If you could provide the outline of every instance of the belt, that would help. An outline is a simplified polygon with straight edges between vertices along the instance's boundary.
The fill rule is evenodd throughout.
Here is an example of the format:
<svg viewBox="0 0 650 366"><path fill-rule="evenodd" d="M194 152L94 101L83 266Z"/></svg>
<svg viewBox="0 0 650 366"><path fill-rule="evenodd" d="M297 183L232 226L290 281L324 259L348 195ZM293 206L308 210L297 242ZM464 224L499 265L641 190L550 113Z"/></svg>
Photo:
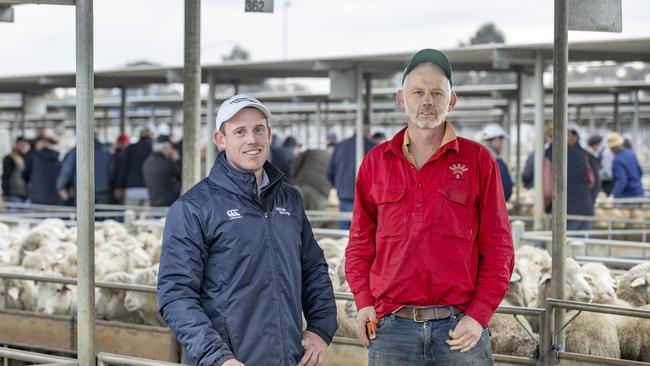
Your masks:
<svg viewBox="0 0 650 366"><path fill-rule="evenodd" d="M453 306L440 307L440 306L435 307L431 306L425 306L423 307L403 307L393 313L395 316L410 319L416 322L422 322L449 318L453 315L456 315L462 313L462 311Z"/></svg>

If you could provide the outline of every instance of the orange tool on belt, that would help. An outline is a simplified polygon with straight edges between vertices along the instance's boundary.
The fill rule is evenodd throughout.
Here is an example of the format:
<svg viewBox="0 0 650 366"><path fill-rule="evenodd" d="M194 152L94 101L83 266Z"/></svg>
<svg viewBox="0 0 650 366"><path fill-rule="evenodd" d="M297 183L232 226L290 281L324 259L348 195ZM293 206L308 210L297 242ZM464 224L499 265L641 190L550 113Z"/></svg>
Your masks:
<svg viewBox="0 0 650 366"><path fill-rule="evenodd" d="M378 322L379 321L375 319L366 323L367 329L367 334L370 340L375 339L376 337L376 331Z"/></svg>

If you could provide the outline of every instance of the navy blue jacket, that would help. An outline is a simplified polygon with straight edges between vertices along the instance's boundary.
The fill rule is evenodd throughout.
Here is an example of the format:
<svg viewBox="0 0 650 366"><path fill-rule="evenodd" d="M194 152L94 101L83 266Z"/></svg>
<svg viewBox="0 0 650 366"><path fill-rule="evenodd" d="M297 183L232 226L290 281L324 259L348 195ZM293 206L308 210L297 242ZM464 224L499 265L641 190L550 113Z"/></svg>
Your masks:
<svg viewBox="0 0 650 366"><path fill-rule="evenodd" d="M641 183L641 177L643 173L635 155L630 149L625 148L615 155L612 169L613 175L614 185L610 194L615 197L642 197L644 194L644 190Z"/></svg>
<svg viewBox="0 0 650 366"><path fill-rule="evenodd" d="M219 365L233 357L249 365L296 365L302 356L302 311L307 321L307 328L329 343L337 329L335 300L324 255L314 238L298 191L287 183L278 169L268 162L263 166L271 182L262 190L258 200L255 176L232 168L221 152L208 176L179 198L168 211L164 232L158 284L158 299L161 314L185 349L188 363L196 365Z"/></svg>
<svg viewBox="0 0 650 366"><path fill-rule="evenodd" d="M146 187L143 174L143 166L144 162L152 152L152 145L153 143L151 138L144 138L137 142L128 146L125 150L123 156L123 160L124 164L118 167L119 171L116 172L116 188L125 188Z"/></svg>
<svg viewBox="0 0 650 366"><path fill-rule="evenodd" d="M335 147L330 160L326 173L327 177L330 182L336 189L339 200L346 201L353 201L355 192L356 149L356 135L353 136L340 142ZM368 153L374 145L368 139L364 137L364 155Z"/></svg>
<svg viewBox="0 0 650 366"><path fill-rule="evenodd" d="M567 148L567 214L572 215L584 215L589 216L594 215L594 203L588 179L588 168L590 165L586 152L580 148L568 145ZM552 160L552 145L545 150L545 158ZM552 212L550 204L546 212Z"/></svg>
<svg viewBox="0 0 650 366"><path fill-rule="evenodd" d="M94 141L94 175L95 193L109 193L111 190L111 179L113 172L113 167L112 156L106 147L99 142L96 138ZM76 192L76 146L66 155L62 163L56 185L58 190L64 189L71 183Z"/></svg>
<svg viewBox="0 0 650 366"><path fill-rule="evenodd" d="M31 150L27 156L23 177L27 184L28 199L35 204L43 204L56 205L62 203L56 189L56 181L60 170L59 153L47 147L39 151Z"/></svg>
<svg viewBox="0 0 650 366"><path fill-rule="evenodd" d="M500 157L496 157L497 164L500 172L500 175L504 191L504 194L506 202L509 200L512 194L513 187L513 183L509 173L508 168L504 161Z"/></svg>

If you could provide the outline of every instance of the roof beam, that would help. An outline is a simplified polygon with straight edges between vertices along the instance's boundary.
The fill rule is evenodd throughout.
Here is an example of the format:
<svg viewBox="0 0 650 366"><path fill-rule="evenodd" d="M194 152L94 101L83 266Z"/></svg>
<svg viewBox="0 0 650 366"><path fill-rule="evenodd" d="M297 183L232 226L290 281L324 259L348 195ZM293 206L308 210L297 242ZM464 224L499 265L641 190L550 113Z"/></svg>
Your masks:
<svg viewBox="0 0 650 366"><path fill-rule="evenodd" d="M0 5L0 22L10 22L8 23L14 22L14 11L12 7L8 6Z"/></svg>
<svg viewBox="0 0 650 366"><path fill-rule="evenodd" d="M11 5L29 4L46 5L76 5L76 0L0 0L0 5L4 4Z"/></svg>

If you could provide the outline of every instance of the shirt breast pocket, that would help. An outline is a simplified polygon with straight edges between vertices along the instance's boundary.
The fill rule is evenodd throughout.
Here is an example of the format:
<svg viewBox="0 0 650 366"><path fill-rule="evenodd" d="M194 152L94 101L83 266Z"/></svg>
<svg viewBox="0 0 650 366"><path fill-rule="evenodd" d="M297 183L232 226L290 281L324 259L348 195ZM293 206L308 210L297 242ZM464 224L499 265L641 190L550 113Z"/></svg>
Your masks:
<svg viewBox="0 0 650 366"><path fill-rule="evenodd" d="M438 188L436 190L439 195L440 203L436 212L435 222L437 227L436 232L439 236L447 238L467 240L472 239L476 231L475 227L475 208L471 201L470 192L465 188L453 185L448 187Z"/></svg>
<svg viewBox="0 0 650 366"><path fill-rule="evenodd" d="M377 238L402 237L406 232L406 224L408 221L408 215L406 211L405 199L404 199L406 187L402 186L373 186L372 196L377 206Z"/></svg>

